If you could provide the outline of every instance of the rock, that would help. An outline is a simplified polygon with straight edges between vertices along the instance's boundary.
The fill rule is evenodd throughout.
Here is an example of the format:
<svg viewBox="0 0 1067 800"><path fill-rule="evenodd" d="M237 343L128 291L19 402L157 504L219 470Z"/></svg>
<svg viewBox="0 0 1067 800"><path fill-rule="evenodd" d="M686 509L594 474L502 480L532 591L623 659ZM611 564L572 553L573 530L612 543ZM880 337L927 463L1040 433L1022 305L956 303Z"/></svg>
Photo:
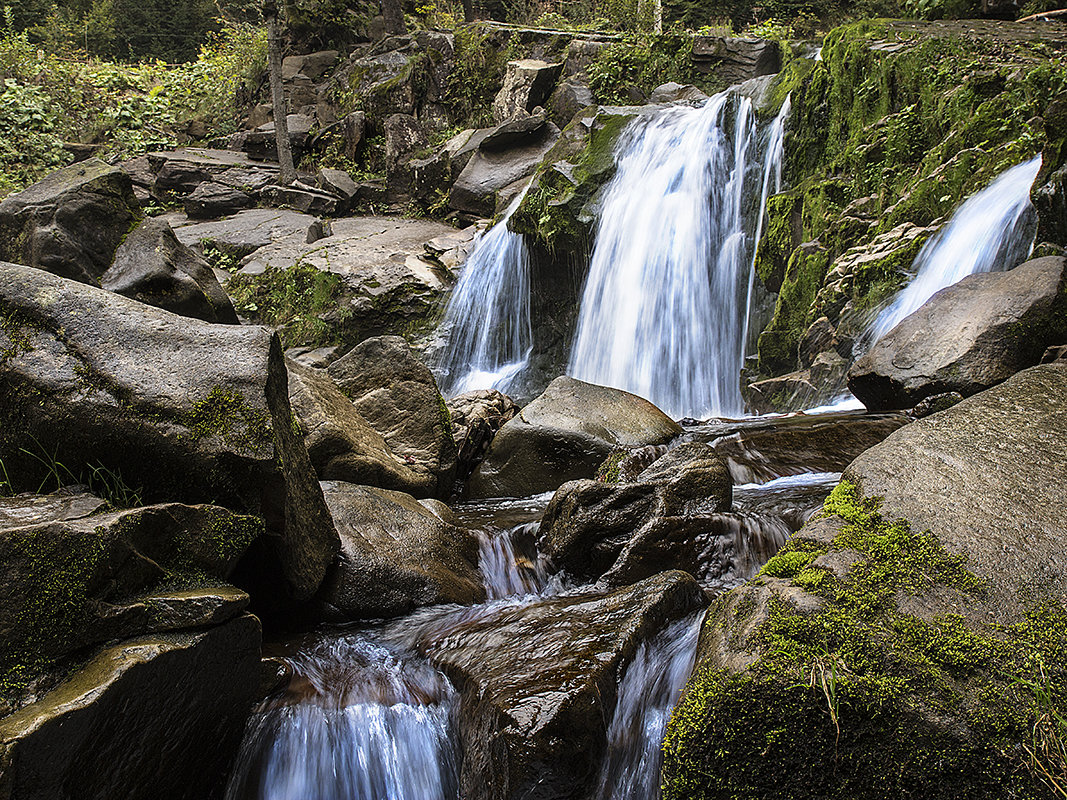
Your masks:
<svg viewBox="0 0 1067 800"><path fill-rule="evenodd" d="M814 407L815 397L821 392L812 378L810 370L805 369L780 376L754 382L744 387L743 393L748 405L754 413L759 414L799 410Z"/></svg>
<svg viewBox="0 0 1067 800"><path fill-rule="evenodd" d="M106 509L108 505L107 501L79 489L88 487L70 487L48 495L23 494L12 497L0 497L0 529L25 526L48 522L76 520Z"/></svg>
<svg viewBox="0 0 1067 800"><path fill-rule="evenodd" d="M818 355L834 348L837 344L836 331L834 327L827 317L823 316L815 320L808 328L800 342L799 349L800 363L806 367L810 367Z"/></svg>
<svg viewBox="0 0 1067 800"><path fill-rule="evenodd" d="M505 122L490 130L481 141L479 147L486 152L505 150L532 141L539 140L546 126L546 120L542 111L528 116L515 118Z"/></svg>
<svg viewBox="0 0 1067 800"><path fill-rule="evenodd" d="M4 313L0 330L0 456L16 489L38 487L43 466L32 454L43 451L73 474L103 468L141 490L146 502L217 502L266 517L271 550L292 595L299 600L314 592L334 557L338 543L300 436L293 430L284 364L278 337L261 328L214 325L168 313L115 294L15 265L0 264L0 306Z"/></svg>
<svg viewBox="0 0 1067 800"><path fill-rule="evenodd" d="M355 198L358 192L358 186L348 173L343 170L324 168L319 171L317 183L320 189L335 195L349 204Z"/></svg>
<svg viewBox="0 0 1067 800"><path fill-rule="evenodd" d="M246 192L234 187L212 181L204 181L183 201L185 211L190 219L215 219L233 214L253 206L253 200Z"/></svg>
<svg viewBox="0 0 1067 800"><path fill-rule="evenodd" d="M497 193L533 173L559 136L559 129L549 122L542 128L541 137L527 140L519 146L501 150L484 150L480 148L470 159L453 184L449 196L449 207L481 216L492 216L497 210Z"/></svg>
<svg viewBox="0 0 1067 800"><path fill-rule="evenodd" d="M289 361L288 366L290 403L303 431L310 460L320 480L339 481L402 491L420 497L431 495L436 489L436 482L429 473L415 471L392 453L382 436L365 421L350 400L346 398L325 372L310 369Z"/></svg>
<svg viewBox="0 0 1067 800"><path fill-rule="evenodd" d="M282 80L290 80L299 75L305 76L313 81L320 79L333 68L339 58L339 52L335 50L326 50L303 55L293 55L285 57L282 62Z"/></svg>
<svg viewBox="0 0 1067 800"><path fill-rule="evenodd" d="M684 85L673 82L668 82L655 88L650 96L650 102L659 104L683 102L701 102L708 99L708 95L691 85Z"/></svg>
<svg viewBox="0 0 1067 800"><path fill-rule="evenodd" d="M670 545L670 539L689 538L699 530L713 527L707 516L731 509L732 483L725 461L707 443L691 442L678 445L641 472L633 482L613 483L580 480L565 484L555 493L542 518L540 533L542 550L557 567L580 579L596 580L605 576L609 585L632 583L665 569L683 569L698 576L702 566L699 551ZM657 551L654 558L647 557L650 543Z"/></svg>
<svg viewBox="0 0 1067 800"><path fill-rule="evenodd" d="M3 642L0 671L5 687L24 685L69 654L109 640L183 626L139 596L150 595L161 583L227 578L263 527L259 518L238 515L217 506L168 504L72 517L71 513L57 514L54 500L51 514L38 513L36 519L16 520L0 529L0 638Z"/></svg>
<svg viewBox="0 0 1067 800"><path fill-rule="evenodd" d="M497 390L480 390L461 394L448 400L446 404L450 415L452 435L458 449L457 466L457 477L461 480L467 478L482 459L492 440L501 427L519 413L519 406L510 398Z"/></svg>
<svg viewBox="0 0 1067 800"><path fill-rule="evenodd" d="M408 494L338 482L324 482L323 490L341 539L340 560L324 584L319 596L329 617L343 620L394 617L423 606L445 603L473 604L485 601L485 593L477 567L478 543L470 532L447 523Z"/></svg>
<svg viewBox="0 0 1067 800"><path fill-rule="evenodd" d="M1047 348L1042 357L1040 363L1053 363L1059 361L1067 361L1067 345L1060 345Z"/></svg>
<svg viewBox="0 0 1067 800"><path fill-rule="evenodd" d="M536 107L545 105L563 69L563 63L549 63L534 59L522 59L508 62L502 87L493 101L493 119L498 123L531 113Z"/></svg>
<svg viewBox="0 0 1067 800"><path fill-rule="evenodd" d="M764 567L762 578L722 598L710 609L699 648L697 669L673 717L666 740L665 797L684 797L692 779L714 792L744 795L787 773L798 796L882 796L886 790L929 797L1043 795L1032 772L1007 769L1003 754L1031 740L1033 722L1047 706L1011 689L1022 681L1047 681L1043 658L1064 645L1060 620L1067 575L1063 544L1067 529L1060 495L1067 479L1067 366L1047 365L1030 368L950 408L906 426L860 456L847 469L827 508L838 515L806 525L787 548ZM787 750L762 751L770 732L795 744ZM760 762L748 761L752 752L764 752ZM912 759L920 746L927 758Z"/></svg>
<svg viewBox="0 0 1067 800"><path fill-rule="evenodd" d="M1042 156L1042 166L1031 190L1031 201L1037 213L1038 221L1036 242L1051 242L1062 246L1067 244L1067 148L1067 92L1061 92L1051 100L1042 115L1046 143Z"/></svg>
<svg viewBox="0 0 1067 800"><path fill-rule="evenodd" d="M285 209L252 209L240 212L231 218L216 222L189 223L187 219L169 219L176 235L183 244L195 249L208 245L240 259L261 248L292 236L302 237L306 239L308 228L318 221L316 217Z"/></svg>
<svg viewBox="0 0 1067 800"><path fill-rule="evenodd" d="M620 674L641 643L665 625L702 607L705 599L694 581L682 572L663 573L624 590L605 595L590 594L559 597L528 604L501 608L427 638L420 647L450 678L461 692L459 734L464 745L459 794L472 800L524 797L583 797L593 793Z"/></svg>
<svg viewBox="0 0 1067 800"><path fill-rule="evenodd" d="M415 471L431 477L434 484L431 494L438 497L447 497L451 494L456 468L456 447L452 437L448 411L431 372L417 358L403 339L392 335L365 340L329 366L328 372L364 419L382 435L392 452L409 464Z"/></svg>
<svg viewBox="0 0 1067 800"><path fill-rule="evenodd" d="M132 231L116 251L113 264L99 280L102 288L144 303L185 316L218 323L237 323L237 318L229 298L218 282L207 261L179 242L167 221L149 217Z"/></svg>
<svg viewBox="0 0 1067 800"><path fill-rule="evenodd" d="M55 171L26 189L0 201L0 260L28 265L71 279L95 285L111 264L115 251L128 232L141 218L140 204L134 195L129 177L121 170L94 158Z"/></svg>
<svg viewBox="0 0 1067 800"><path fill-rule="evenodd" d="M258 186L262 180L276 180L278 165L252 161L246 154L225 150L194 148L181 148L173 151L150 152L147 157L155 178L152 188L153 197L164 202L170 202L190 194L203 182L219 179L231 170L239 170L244 182L250 181Z"/></svg>
<svg viewBox="0 0 1067 800"><path fill-rule="evenodd" d="M413 116L409 114L393 114L386 119L384 124L385 146L385 157L388 170L395 170L404 158L417 150L427 146L428 142L426 135L419 121Z"/></svg>
<svg viewBox="0 0 1067 800"><path fill-rule="evenodd" d="M777 73L781 68L781 57L777 41L698 35L693 38L692 55L692 67L702 73L713 73L723 84L728 86L760 76Z"/></svg>
<svg viewBox="0 0 1067 800"><path fill-rule="evenodd" d="M341 123L341 133L344 156L351 161L355 161L359 154L360 149L364 139L366 124L366 114L361 111L348 113Z"/></svg>
<svg viewBox="0 0 1067 800"><path fill-rule="evenodd" d="M456 233L454 228L432 220L376 217L351 217L333 221L331 234L309 245L305 233L295 233L257 251L245 259L235 280L253 288L263 286L267 290L277 280L289 282L284 273L298 268L304 270L311 268L339 277L336 294L323 318L330 328L330 342L353 345L369 337L394 333L412 334L430 328L435 322L443 293L452 283L451 274L425 250L425 243L440 236ZM305 344L288 338L287 344Z"/></svg>
<svg viewBox="0 0 1067 800"><path fill-rule="evenodd" d="M242 149L252 160L277 162L277 140L273 122L268 122L261 125L243 140ZM299 161L309 140L311 131L315 124L313 117L302 114L288 114L286 118L287 130L290 140L294 161Z"/></svg>
<svg viewBox="0 0 1067 800"><path fill-rule="evenodd" d="M591 106L595 103L591 90L587 84L577 79L569 78L560 82L547 102L546 108L549 110L551 121L563 130L580 111Z"/></svg>
<svg viewBox="0 0 1067 800"><path fill-rule="evenodd" d="M849 372L849 389L871 410L906 408L931 395L955 391L968 396L996 384L1024 368L1038 363L1046 347L1067 341L1067 259L1059 256L1032 260L1006 272L972 275L941 291L879 340L868 353L858 359Z"/></svg>
<svg viewBox="0 0 1067 800"><path fill-rule="evenodd" d="M290 361L296 362L300 366L312 368L318 370L325 370L329 364L340 356L340 348L335 346L317 348L301 347L288 348L285 352L288 367Z"/></svg>
<svg viewBox="0 0 1067 800"><path fill-rule="evenodd" d="M319 216L331 216L337 213L340 206L337 198L333 195L322 192L298 182L290 186L270 185L264 187L258 192L261 200L272 205L292 209L301 213Z"/></svg>
<svg viewBox="0 0 1067 800"><path fill-rule="evenodd" d="M624 391L590 384L562 376L552 381L543 394L521 410L519 415L504 425L494 439L487 455L471 477L467 490L472 497L512 496L522 497L554 490L567 481L591 476L614 446L634 447L666 443L682 432L681 427L648 401Z"/></svg>
<svg viewBox="0 0 1067 800"><path fill-rule="evenodd" d="M202 631L132 639L100 652L69 679L39 701L0 721L0 763L3 773L0 796L7 800L42 800L59 797L191 798L213 796L219 791L236 751L253 701L259 664L260 626L257 618L246 615L225 624Z"/></svg>
<svg viewBox="0 0 1067 800"><path fill-rule="evenodd" d="M963 396L957 392L949 392L926 397L909 412L912 417L918 419L944 410L951 407L962 400Z"/></svg>
<svg viewBox="0 0 1067 800"><path fill-rule="evenodd" d="M786 476L817 472L839 472L861 453L879 443L908 421L904 414L859 414L852 411L834 414L804 415L800 414L736 424L713 425L691 432L689 436L709 443L726 459L734 484L760 483Z"/></svg>

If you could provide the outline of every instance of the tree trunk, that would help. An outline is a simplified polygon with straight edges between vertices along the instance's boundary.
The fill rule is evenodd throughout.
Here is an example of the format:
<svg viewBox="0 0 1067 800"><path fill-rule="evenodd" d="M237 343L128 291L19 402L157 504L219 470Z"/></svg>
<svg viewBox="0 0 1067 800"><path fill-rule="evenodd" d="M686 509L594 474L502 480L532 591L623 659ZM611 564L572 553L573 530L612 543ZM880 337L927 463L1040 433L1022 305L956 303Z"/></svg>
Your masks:
<svg viewBox="0 0 1067 800"><path fill-rule="evenodd" d="M290 185L296 180L296 176L287 124L287 111L282 84L281 54L278 33L278 17L272 14L268 19L268 40L269 74L278 158L280 169L278 181L279 185Z"/></svg>
<svg viewBox="0 0 1067 800"><path fill-rule="evenodd" d="M383 13L386 31L391 34L400 35L406 33L402 4L402 0L382 0Z"/></svg>
<svg viewBox="0 0 1067 800"><path fill-rule="evenodd" d="M464 21L468 23L475 21L475 16L473 4L473 0L462 0L462 4L464 16Z"/></svg>

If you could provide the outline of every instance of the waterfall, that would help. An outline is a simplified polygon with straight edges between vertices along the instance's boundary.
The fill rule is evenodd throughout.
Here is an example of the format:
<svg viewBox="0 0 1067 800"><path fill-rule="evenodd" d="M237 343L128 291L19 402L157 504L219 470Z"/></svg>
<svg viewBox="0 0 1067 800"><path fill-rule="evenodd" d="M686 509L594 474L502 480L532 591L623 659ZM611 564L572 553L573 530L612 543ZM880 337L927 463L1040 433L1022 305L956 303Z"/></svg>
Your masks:
<svg viewBox="0 0 1067 800"><path fill-rule="evenodd" d="M550 576L546 559L536 551L535 540L540 522L522 523L511 530L492 532L478 532L479 544L479 568L482 574L488 601L539 594L548 586Z"/></svg>
<svg viewBox="0 0 1067 800"><path fill-rule="evenodd" d="M630 123L617 148L618 172L606 188L568 372L578 379L624 389L645 397L675 417L739 413L744 409L738 382L744 355L755 235L764 209L751 210L757 190L766 189L781 157L781 134L765 148L764 169L760 170L756 160L760 136L750 100L725 91L698 107L672 107ZM774 126L780 130L789 111L785 106Z"/></svg>
<svg viewBox="0 0 1067 800"><path fill-rule="evenodd" d="M251 717L226 794L226 800L450 800L458 795L457 762L451 727L458 703L456 693L445 677L423 660L399 654L360 635L324 641L290 661L295 676L285 697L265 703Z"/></svg>
<svg viewBox="0 0 1067 800"><path fill-rule="evenodd" d="M530 314L529 255L522 236L508 230L507 223L525 195L524 190L510 204L503 218L476 242L449 300L440 329L446 333L448 343L437 363L437 379L442 392L447 398L478 389L493 389L505 391L526 366L530 356L533 338Z"/></svg>
<svg viewBox="0 0 1067 800"><path fill-rule="evenodd" d="M867 349L940 290L954 284L968 275L1013 267L1027 256L1032 248L1032 237L1023 234L1033 214L1029 199L1030 190L1041 164L1040 156L1006 170L986 188L966 200L953 214L946 226L924 244L913 265L915 277L878 316L865 335Z"/></svg>
<svg viewBox="0 0 1067 800"><path fill-rule="evenodd" d="M692 617L674 622L657 635L642 643L619 685L615 712L608 731L608 748L600 776L597 800L657 800L660 795L660 775L662 763L662 741L669 716L692 669L703 616L702 612Z"/></svg>

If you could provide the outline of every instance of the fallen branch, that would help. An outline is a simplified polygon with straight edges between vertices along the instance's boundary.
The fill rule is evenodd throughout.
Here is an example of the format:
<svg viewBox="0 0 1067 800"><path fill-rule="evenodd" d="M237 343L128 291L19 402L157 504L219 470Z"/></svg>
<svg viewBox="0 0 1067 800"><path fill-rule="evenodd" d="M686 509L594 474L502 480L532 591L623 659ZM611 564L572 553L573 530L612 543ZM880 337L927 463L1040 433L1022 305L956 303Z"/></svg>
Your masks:
<svg viewBox="0 0 1067 800"><path fill-rule="evenodd" d="M1037 13L1015 21L1019 22L1024 22L1031 21L1043 18L1067 15L1067 8Z"/></svg>

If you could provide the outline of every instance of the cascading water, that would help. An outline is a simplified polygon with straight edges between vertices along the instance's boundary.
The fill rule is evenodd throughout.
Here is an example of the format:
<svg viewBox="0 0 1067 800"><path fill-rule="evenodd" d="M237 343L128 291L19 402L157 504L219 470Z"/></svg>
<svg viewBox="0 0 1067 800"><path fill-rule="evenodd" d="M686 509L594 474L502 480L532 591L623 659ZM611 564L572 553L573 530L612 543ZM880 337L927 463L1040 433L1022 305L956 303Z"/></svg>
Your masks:
<svg viewBox="0 0 1067 800"><path fill-rule="evenodd" d="M657 800L660 795L660 775L663 737L670 714L692 669L703 613L673 623L656 636L643 643L627 668L619 686L615 712L608 731L608 748L600 776L597 800Z"/></svg>
<svg viewBox="0 0 1067 800"><path fill-rule="evenodd" d="M522 523L512 530L493 533L479 533L479 568L482 573L488 601L511 597L540 594L548 584L550 576L545 558L536 551L534 540L539 522Z"/></svg>
<svg viewBox="0 0 1067 800"><path fill-rule="evenodd" d="M250 720L225 800L448 800L457 796L457 764L451 727L458 699L448 679L421 659L399 654L361 635L323 641L291 660L295 677L286 696L266 703Z"/></svg>
<svg viewBox="0 0 1067 800"><path fill-rule="evenodd" d="M751 213L752 197L762 188L761 204L781 157L781 131L788 108L784 107L768 139L762 171L756 159L760 136L750 100L728 92L717 95L698 108L678 106L633 121L621 139L617 153L618 171L605 192L568 372L576 378L627 390L647 398L675 417L741 413L743 406L738 382L744 354L754 242L764 209Z"/></svg>
<svg viewBox="0 0 1067 800"><path fill-rule="evenodd" d="M924 244L914 263L915 277L878 316L864 337L864 343L869 347L922 305L936 292L957 282L968 275L992 271L998 267L1009 268L1023 260L1032 248L1032 237L1024 234L1033 211L1029 201L1030 189L1040 168L1042 158L1036 157L1004 172L986 188L966 200L954 213L945 227Z"/></svg>
<svg viewBox="0 0 1067 800"><path fill-rule="evenodd" d="M505 392L526 366L530 356L533 338L530 314L529 255L522 236L508 230L507 222L522 200L524 191L511 203L502 219L477 241L448 302L441 329L446 334L448 343L437 363L437 381L446 398L477 389L496 389Z"/></svg>

